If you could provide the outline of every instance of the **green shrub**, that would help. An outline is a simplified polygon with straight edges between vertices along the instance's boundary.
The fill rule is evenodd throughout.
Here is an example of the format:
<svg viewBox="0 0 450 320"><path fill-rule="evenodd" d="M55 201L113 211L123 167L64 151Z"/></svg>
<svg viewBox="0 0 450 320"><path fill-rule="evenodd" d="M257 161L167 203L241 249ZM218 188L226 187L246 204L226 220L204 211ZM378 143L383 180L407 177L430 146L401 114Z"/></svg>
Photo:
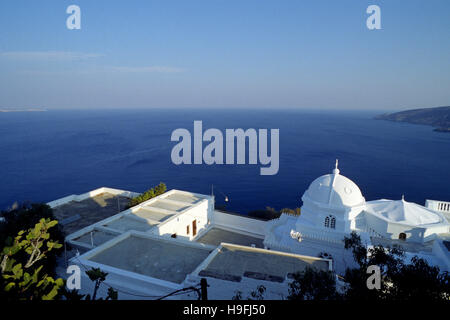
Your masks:
<svg viewBox="0 0 450 320"><path fill-rule="evenodd" d="M3 248L0 254L0 298L8 300L52 300L58 297L59 291L64 286L64 281L60 278L56 279L43 272L43 266L42 262L46 260L48 254L55 249L59 249L63 246L57 241L51 239L48 230L57 225L58 221L42 218L34 227L24 231L19 231L10 245ZM27 258L22 262L24 256Z"/></svg>
<svg viewBox="0 0 450 320"><path fill-rule="evenodd" d="M132 207L162 194L167 190L165 189L167 189L165 184L161 182L161 183L153 188L150 189L140 195L136 197L131 199L129 203L129 207Z"/></svg>
<svg viewBox="0 0 450 320"><path fill-rule="evenodd" d="M52 220L50 221L56 220L52 210L48 205L36 203L37 204L25 204L17 205L14 209L7 211L3 211L0 215L5 219L0 224L0 250L5 247L12 245L15 238L20 231L34 228L36 224L40 223L42 218ZM37 268L42 266L41 272L45 273L52 277L56 276L55 270L56 268L56 260L64 251L64 247L54 249L46 254L45 264L40 262L34 265L33 268ZM51 239L60 243L64 243L65 236L61 224L57 224L48 230ZM15 260L25 266L29 256L22 250L15 255Z"/></svg>

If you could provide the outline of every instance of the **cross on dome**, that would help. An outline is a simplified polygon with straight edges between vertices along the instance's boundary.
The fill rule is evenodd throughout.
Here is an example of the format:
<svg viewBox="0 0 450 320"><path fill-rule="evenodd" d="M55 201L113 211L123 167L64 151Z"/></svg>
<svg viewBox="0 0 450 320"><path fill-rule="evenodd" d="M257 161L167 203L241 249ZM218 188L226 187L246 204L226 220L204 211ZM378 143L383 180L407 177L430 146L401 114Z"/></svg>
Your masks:
<svg viewBox="0 0 450 320"><path fill-rule="evenodd" d="M336 208L341 209L361 205L365 203L365 200L358 186L352 181L346 177L340 174L338 158L336 160L335 167L332 172L332 173L321 176L313 181L305 192L302 198L304 205L308 206L310 202L312 207L319 205L318 206L336 209Z"/></svg>
<svg viewBox="0 0 450 320"><path fill-rule="evenodd" d="M333 170L333 174L339 174L340 172L339 168L338 170L338 165L339 161L337 158L335 164L335 169Z"/></svg>

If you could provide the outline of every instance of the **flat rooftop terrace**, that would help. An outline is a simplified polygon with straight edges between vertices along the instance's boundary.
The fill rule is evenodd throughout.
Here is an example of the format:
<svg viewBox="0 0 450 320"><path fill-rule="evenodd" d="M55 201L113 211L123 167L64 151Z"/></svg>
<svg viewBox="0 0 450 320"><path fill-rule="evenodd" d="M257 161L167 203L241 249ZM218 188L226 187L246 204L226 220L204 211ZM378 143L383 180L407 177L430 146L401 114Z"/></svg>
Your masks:
<svg viewBox="0 0 450 320"><path fill-rule="evenodd" d="M235 232L225 230L219 228L213 227L198 239L196 240L197 242L211 245L215 246L219 246L222 242L226 243L230 243L239 245L248 246L254 245L258 248L264 248L263 239L258 238L250 236Z"/></svg>
<svg viewBox="0 0 450 320"><path fill-rule="evenodd" d="M194 195L177 193L173 193L169 195L164 199L182 202L191 204L195 204L202 200L202 198Z"/></svg>
<svg viewBox="0 0 450 320"><path fill-rule="evenodd" d="M311 267L320 270L328 271L330 267L329 260L291 254L275 251L239 246L228 244L223 244L219 249L217 253L203 270L199 272L199 276L207 276L229 281L240 282L243 277L282 283L287 278L292 277L292 274L303 270L307 267Z"/></svg>
<svg viewBox="0 0 450 320"><path fill-rule="evenodd" d="M99 252L87 258L87 260L139 274L159 279L176 283L181 283L185 280L186 276L195 270L206 258L212 251L212 248L203 248L194 246L169 239L159 239L131 234L131 235L107 248L103 249L99 248Z"/></svg>
<svg viewBox="0 0 450 320"><path fill-rule="evenodd" d="M113 221L106 222L102 226L121 232L131 231L133 230L143 232L149 231L153 227L162 223L174 216L194 207L204 199L177 190L173 190L167 194L164 194L134 207L129 210L121 217Z"/></svg>
<svg viewBox="0 0 450 320"><path fill-rule="evenodd" d="M86 233L74 239L74 240L85 244L94 247L99 246L117 236L117 234L115 233L108 232L101 230L94 230Z"/></svg>
<svg viewBox="0 0 450 320"><path fill-rule="evenodd" d="M133 193L127 191L111 189L115 192L122 192L117 197L107 192L107 190L100 191L98 195L85 198L89 194L83 194L82 200L76 200L64 203L65 198L55 200L52 204L59 219L68 219L66 238L70 244L85 249L92 249L121 234L132 231L151 233L153 229L167 222L171 219L190 210L211 200L212 197L173 189L159 196L148 200L131 208L124 210L128 204L129 198Z"/></svg>
<svg viewBox="0 0 450 320"><path fill-rule="evenodd" d="M123 210L127 207L130 198L105 192L81 201L71 201L65 204L53 208L54 216L63 224L64 230L67 235L114 215ZM69 223L63 223L66 218Z"/></svg>
<svg viewBox="0 0 450 320"><path fill-rule="evenodd" d="M152 206L145 206L140 208L133 212L132 213L133 215L144 219L148 219L157 222L162 222L173 216L175 213L171 212L157 211L157 209L153 208L150 207Z"/></svg>

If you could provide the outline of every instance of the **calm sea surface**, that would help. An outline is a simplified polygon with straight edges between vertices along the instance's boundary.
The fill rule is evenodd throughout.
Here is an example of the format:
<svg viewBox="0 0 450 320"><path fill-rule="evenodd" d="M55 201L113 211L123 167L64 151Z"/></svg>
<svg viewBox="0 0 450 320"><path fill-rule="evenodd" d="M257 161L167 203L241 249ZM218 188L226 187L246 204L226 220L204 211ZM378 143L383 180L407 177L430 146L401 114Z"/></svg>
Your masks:
<svg viewBox="0 0 450 320"><path fill-rule="evenodd" d="M86 111L58 111L23 113L0 113L0 209L4 209L16 201L47 202L67 195L82 193L103 186L141 192L163 180L168 187L202 193L210 193L213 184L218 203L223 204L224 194L230 198L227 209L242 213L271 206L278 208L301 206L301 196L311 182L319 176L331 172L336 158L339 158L341 173L356 182L367 200L383 198L398 199L404 194L406 200L423 204L426 198L450 201L450 134L433 132L432 127L373 120L377 112L284 111L236 110L221 111L203 110L105 110ZM280 128L280 172L273 176L259 176L260 165L173 165L170 158L171 150L175 143L170 141L171 132L178 128L186 128L193 132L193 120L202 120L204 131L208 128Z"/></svg>

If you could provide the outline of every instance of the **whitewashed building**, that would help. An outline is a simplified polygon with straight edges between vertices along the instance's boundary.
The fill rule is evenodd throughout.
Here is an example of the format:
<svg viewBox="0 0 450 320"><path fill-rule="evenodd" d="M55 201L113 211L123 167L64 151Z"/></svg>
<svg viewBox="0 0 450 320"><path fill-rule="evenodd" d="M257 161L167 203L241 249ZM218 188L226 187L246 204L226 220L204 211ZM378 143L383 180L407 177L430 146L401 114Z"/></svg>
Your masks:
<svg viewBox="0 0 450 320"><path fill-rule="evenodd" d="M78 265L83 272L96 267L109 274L99 292L99 296L106 296L108 286L118 290L120 299L154 299L182 289L198 285L201 278L205 278L210 286L208 295L210 299L230 299L238 293L245 299L262 284L266 289L264 295L265 299L282 299L288 295L288 284L295 272L304 270L308 265L320 270L332 271L332 263L330 259L314 257L264 249L264 238L267 221L215 210L213 196L177 190L170 190L159 196L90 224L66 236L66 244L74 249L67 253L66 265L73 264ZM108 207L108 201L113 214L116 209L114 196L136 196L128 191L106 188L101 188L82 195L75 195L48 203L56 213L62 214L73 211L77 219L69 218L62 220L65 227L73 224L84 225L79 221L86 218L85 211ZM92 293L93 284L82 271L81 293ZM185 294L168 297L170 299L196 299L197 292L190 292ZM60 269L61 276L66 277L63 265Z"/></svg>
<svg viewBox="0 0 450 320"><path fill-rule="evenodd" d="M97 267L109 273L104 285L100 290L100 294L105 294L109 285L119 291L119 297L123 299L153 299L181 289L195 286L205 277L210 285L209 299L230 299L239 292L244 299L260 285L265 285L265 299L285 299L293 273L304 270L308 266L343 274L346 268L355 265L351 252L345 249L343 239L353 231L357 231L365 245L401 246L406 252L406 260L417 254L445 272L450 270L450 259L449 224L445 216L447 207L445 202L427 201L426 207L403 200L382 200L366 201L359 187L352 181L341 174L337 164L331 174L326 174L313 181L302 197L301 216L283 214L277 219L268 221L219 211L214 209L214 196L174 190L122 211L118 197L132 198L138 194L127 191L107 188L101 188L82 195L74 195L48 203L63 217L62 223L72 231L74 225L82 227L66 237L66 243L74 248L66 263L79 265L82 269ZM92 283L83 272L82 292L89 293L92 289ZM196 299L196 291L169 297L177 299ZM95 223L85 224L93 212L103 211ZM74 215L67 218L67 212Z"/></svg>

